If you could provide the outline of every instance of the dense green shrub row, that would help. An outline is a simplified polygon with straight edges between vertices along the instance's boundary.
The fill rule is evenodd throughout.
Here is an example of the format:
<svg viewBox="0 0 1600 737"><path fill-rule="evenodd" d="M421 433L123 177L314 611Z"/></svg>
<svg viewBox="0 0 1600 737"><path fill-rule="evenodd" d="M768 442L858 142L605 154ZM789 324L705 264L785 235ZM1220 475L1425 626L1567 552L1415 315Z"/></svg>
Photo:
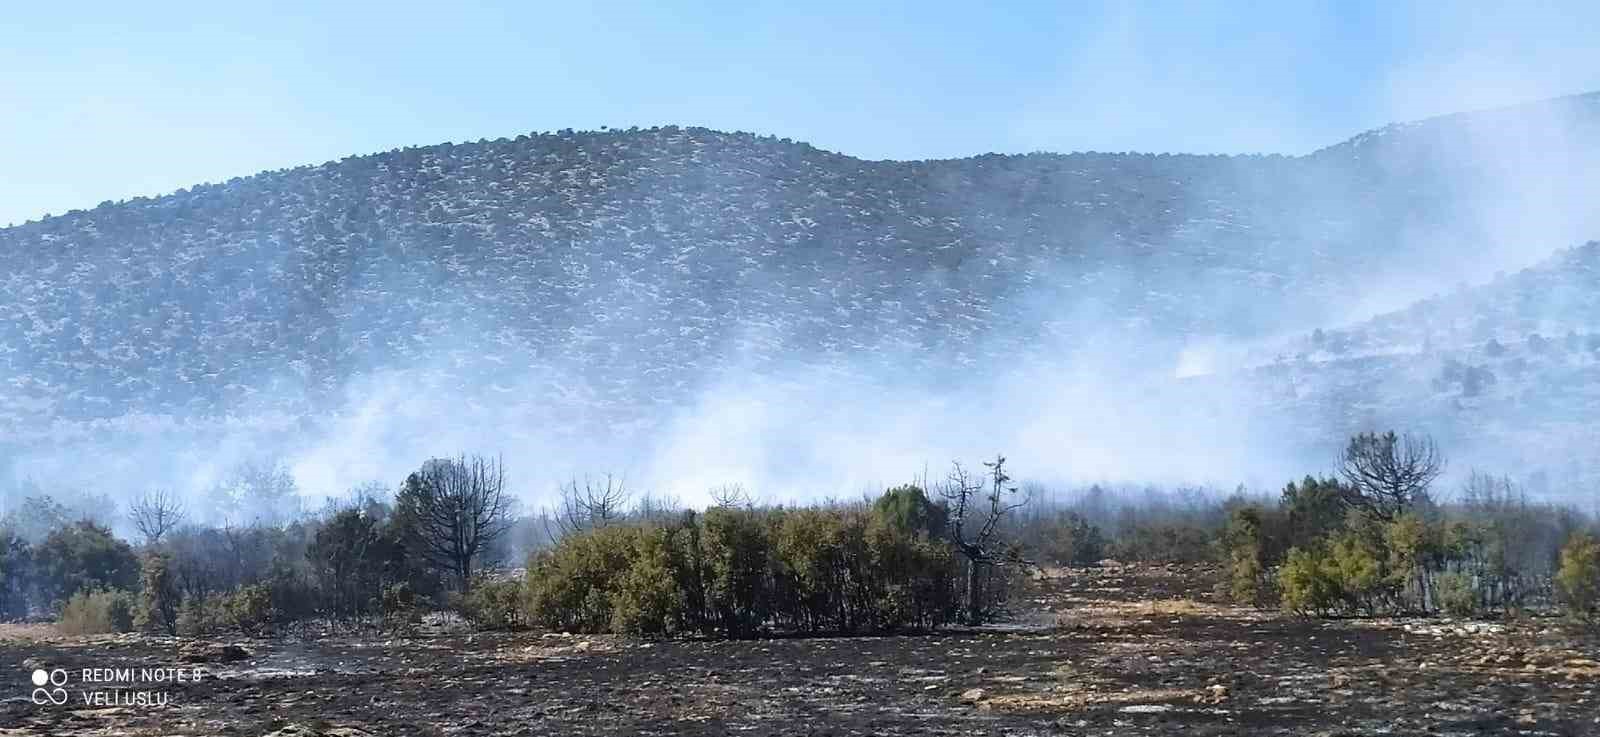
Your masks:
<svg viewBox="0 0 1600 737"><path fill-rule="evenodd" d="M174 526L150 535L138 551L94 521L19 524L14 513L0 520L0 617L54 615L69 632L149 631L169 634L260 633L298 623L353 623L407 631L426 610L450 607L481 629L538 627L569 631L746 637L762 632L868 632L988 620L1002 611L1023 570L1094 565L1102 558L1161 563L1208 561L1225 567L1226 590L1238 601L1311 615L1448 614L1466 616L1560 603L1577 617L1600 621L1600 549L1593 520L1568 508L1528 502L1509 480L1473 476L1459 497L1440 505L1428 493L1439 464L1430 440L1387 434L1352 437L1339 477L1290 483L1275 500L1194 489L1087 489L1062 503L1037 486L1019 498L998 457L979 478L956 466L932 498L917 486L898 487L862 504L755 508L745 493L728 493L703 514L646 496L630 509L619 487L571 488L565 519L542 519L552 544L533 555L523 576L491 576L512 558L481 537L471 556L447 555L452 538L418 534L423 517L435 532L450 533L464 491L501 489L499 466L467 461L431 460L388 502L370 492L320 513L270 525ZM491 514L461 532L506 531L508 520ZM482 508L504 509L503 499L479 495Z"/></svg>
<svg viewBox="0 0 1600 737"><path fill-rule="evenodd" d="M952 548L939 534L941 511L917 489L892 490L872 509L834 507L790 509L712 508L702 515L687 513L673 522L611 526L570 535L529 562L524 591L528 620L535 625L565 631L670 634L693 632L743 637L768 627L800 632L866 632L908 627L932 628L952 621L958 611L958 563Z"/></svg>

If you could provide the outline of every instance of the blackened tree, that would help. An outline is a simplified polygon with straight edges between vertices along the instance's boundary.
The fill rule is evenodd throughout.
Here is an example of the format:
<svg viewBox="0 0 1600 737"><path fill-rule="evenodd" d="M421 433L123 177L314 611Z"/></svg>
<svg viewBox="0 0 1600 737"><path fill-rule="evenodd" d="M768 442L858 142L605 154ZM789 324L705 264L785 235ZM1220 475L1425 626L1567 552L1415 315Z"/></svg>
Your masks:
<svg viewBox="0 0 1600 737"><path fill-rule="evenodd" d="M418 554L435 569L456 579L462 592L469 590L475 564L489 544L510 529L512 498L506 493L504 469L500 459L461 456L456 459L432 459L407 478L397 497L396 512L400 517L412 552Z"/></svg>

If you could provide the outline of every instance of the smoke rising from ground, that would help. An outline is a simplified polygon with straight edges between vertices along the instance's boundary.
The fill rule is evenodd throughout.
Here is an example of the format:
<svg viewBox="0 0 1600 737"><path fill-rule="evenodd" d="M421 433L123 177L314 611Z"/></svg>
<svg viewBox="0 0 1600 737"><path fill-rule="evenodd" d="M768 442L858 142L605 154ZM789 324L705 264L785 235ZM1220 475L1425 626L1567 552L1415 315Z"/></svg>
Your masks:
<svg viewBox="0 0 1600 737"><path fill-rule="evenodd" d="M538 357L510 353L488 368L456 339L463 334L492 335L502 327L474 314L469 298L430 329L428 359L411 365L362 367L314 417L297 417L273 408L310 401L305 378L284 367L263 368L264 381L223 419L124 417L14 458L11 473L55 486L137 491L160 486L189 494L197 503L241 461L281 457L308 498L330 496L372 480L394 485L427 458L464 452L504 455L513 488L533 505L546 502L564 480L586 474L624 474L633 486L701 504L713 486L735 482L774 499L848 496L931 472L937 477L952 459L975 460L1005 452L1021 475L1064 482L1104 481L1272 488L1286 479L1323 471L1343 432L1376 427L1328 426L1320 445L1260 406L1248 385L1226 379L1278 339L1402 306L1459 282L1480 282L1598 233L1600 215L1584 203L1595 168L1594 97L1530 117L1525 110L1481 115L1422 146L1394 150L1457 164L1437 190L1422 193L1431 208L1463 215L1443 232L1432 222L1400 224L1402 246L1355 282L1336 284L1306 311L1330 320L1287 320L1256 336L1163 332L1121 322L1105 307L1147 288L1135 257L1088 274L1066 265L1039 265L1031 284L1006 298L1019 325L998 325L932 357L932 371L899 360L905 345L851 346L831 356L794 356L778 367L764 362L763 347L781 343L789 327L747 328L720 350L721 362L695 378L690 397L661 411L659 420L583 422L550 406L581 407L596 394L582 366L553 360L590 344L626 346L644 328L677 326L658 312L658 294L676 285L617 283L568 346L542 346ZM1392 128L1319 156L1377 156L1377 168L1403 178L1418 161L1388 158L1387 141L1450 123L1448 119ZM1204 306L1249 304L1254 295L1233 283L1217 283ZM573 262L568 271L612 279L605 263ZM937 286L950 272L933 269L906 279ZM468 391L438 377L453 372L475 374ZM386 275L372 272L354 280L360 288L381 288ZM821 294L811 309L824 315L835 306ZM746 277L752 285L777 278L757 272ZM574 314L584 314L582 295L575 295ZM1307 234L1328 225L1306 222ZM1329 181L1330 191L1352 184Z"/></svg>

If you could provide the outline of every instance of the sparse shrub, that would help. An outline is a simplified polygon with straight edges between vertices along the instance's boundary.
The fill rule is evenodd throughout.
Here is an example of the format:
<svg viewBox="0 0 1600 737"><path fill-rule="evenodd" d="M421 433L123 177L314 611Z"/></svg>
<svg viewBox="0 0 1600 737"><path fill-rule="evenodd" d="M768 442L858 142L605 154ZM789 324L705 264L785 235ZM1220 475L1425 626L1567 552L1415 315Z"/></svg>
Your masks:
<svg viewBox="0 0 1600 737"><path fill-rule="evenodd" d="M521 580L496 580L481 576L473 584L465 595L458 595L457 610L477 628L491 630L516 629L525 626L523 586Z"/></svg>
<svg viewBox="0 0 1600 737"><path fill-rule="evenodd" d="M1227 569L1230 595L1234 601L1242 604L1261 605L1266 597L1266 575L1264 533L1262 523L1262 511L1255 507L1241 507L1232 512L1222 540Z"/></svg>
<svg viewBox="0 0 1600 737"><path fill-rule="evenodd" d="M228 612L228 594L211 594L210 595L185 597L179 607L177 622L177 633L185 637L199 637L211 635L225 630L230 627Z"/></svg>
<svg viewBox="0 0 1600 737"><path fill-rule="evenodd" d="M1588 534L1581 533L1573 535L1560 551L1560 565L1555 577L1555 585L1568 612L1574 617L1592 622L1600 620L1600 539Z"/></svg>
<svg viewBox="0 0 1600 737"><path fill-rule="evenodd" d="M385 587L382 592L379 605L382 613L384 629L407 633L421 620L421 611L418 606L418 597L409 582L401 582ZM518 602L521 607L523 602Z"/></svg>
<svg viewBox="0 0 1600 737"><path fill-rule="evenodd" d="M1043 532L1043 538L1040 552L1045 559L1060 565L1082 567L1088 567L1105 557L1105 541L1100 529L1082 516L1074 512L1065 512L1054 517Z"/></svg>
<svg viewBox="0 0 1600 737"><path fill-rule="evenodd" d="M1192 563L1207 562L1213 560L1215 527L1202 527L1196 524L1178 522L1174 523L1139 524L1123 530L1112 547L1112 556L1121 561L1157 563Z"/></svg>
<svg viewBox="0 0 1600 737"><path fill-rule="evenodd" d="M1439 604L1445 613L1457 617L1470 617L1478 615L1481 611L1478 594L1469 575L1461 572L1449 572L1439 575L1434 585Z"/></svg>
<svg viewBox="0 0 1600 737"><path fill-rule="evenodd" d="M224 605L226 621L249 636L260 633L273 621L272 590L269 586L262 584L243 586L228 596Z"/></svg>
<svg viewBox="0 0 1600 737"><path fill-rule="evenodd" d="M163 553L151 552L145 556L141 570L139 605L134 624L139 630L161 632L169 635L177 633L180 593L171 570L172 559Z"/></svg>
<svg viewBox="0 0 1600 737"><path fill-rule="evenodd" d="M81 590L73 595L64 603L57 625L58 629L65 634L73 635L128 632L133 630L134 621L132 596L123 591L103 589Z"/></svg>
<svg viewBox="0 0 1600 737"><path fill-rule="evenodd" d="M415 592L407 581L399 583L392 584L384 588L381 597L381 608L385 614L411 611L416 608L418 603Z"/></svg>

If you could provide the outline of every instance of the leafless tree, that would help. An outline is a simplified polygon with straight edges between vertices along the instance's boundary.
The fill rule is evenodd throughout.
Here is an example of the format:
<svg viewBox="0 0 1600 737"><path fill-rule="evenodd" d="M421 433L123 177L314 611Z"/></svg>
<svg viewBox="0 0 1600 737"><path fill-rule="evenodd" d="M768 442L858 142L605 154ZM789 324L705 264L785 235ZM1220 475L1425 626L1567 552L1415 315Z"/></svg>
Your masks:
<svg viewBox="0 0 1600 737"><path fill-rule="evenodd" d="M551 511L548 516L554 521L559 532L546 528L553 542L563 536L608 526L624 517L630 496L624 480L606 473L603 483L586 476L581 486L576 478L561 487L560 509Z"/></svg>
<svg viewBox="0 0 1600 737"><path fill-rule="evenodd" d="M1005 457L997 456L995 460L983 463L987 470L988 482L976 478L959 463L955 463L940 491L950 508L950 531L952 542L967 561L966 599L968 624L980 624L986 613L986 603L982 583L982 570L1026 564L1014 547L1007 545L1001 538L1001 525L1007 515L1025 505L1026 498L1018 499L1018 487L1008 485L1011 479L1004 469Z"/></svg>
<svg viewBox="0 0 1600 737"><path fill-rule="evenodd" d="M418 553L431 565L456 577L463 592L469 590L475 562L490 543L507 531L511 524L512 497L506 493L504 468L501 460L462 456L455 459L432 459L409 476L397 497L397 510Z"/></svg>
<svg viewBox="0 0 1600 737"><path fill-rule="evenodd" d="M1338 472L1347 485L1347 501L1352 505L1365 510L1381 519L1393 520L1426 494L1430 485L1443 472L1445 460L1430 436L1398 435L1392 431L1382 434L1362 433L1352 437L1338 459Z"/></svg>
<svg viewBox="0 0 1600 737"><path fill-rule="evenodd" d="M638 520L650 522L659 522L676 518L683 509L682 501L674 495L647 492L640 495L631 512L632 516Z"/></svg>
<svg viewBox="0 0 1600 737"><path fill-rule="evenodd" d="M135 526L144 537L147 546L156 546L165 534L180 525L186 516L182 501L174 494L166 490L156 490L148 493L131 505L129 515Z"/></svg>
<svg viewBox="0 0 1600 737"><path fill-rule="evenodd" d="M742 484L734 483L721 485L710 490L710 494L713 502L716 506L726 508L743 508L753 506L753 501L751 496Z"/></svg>

